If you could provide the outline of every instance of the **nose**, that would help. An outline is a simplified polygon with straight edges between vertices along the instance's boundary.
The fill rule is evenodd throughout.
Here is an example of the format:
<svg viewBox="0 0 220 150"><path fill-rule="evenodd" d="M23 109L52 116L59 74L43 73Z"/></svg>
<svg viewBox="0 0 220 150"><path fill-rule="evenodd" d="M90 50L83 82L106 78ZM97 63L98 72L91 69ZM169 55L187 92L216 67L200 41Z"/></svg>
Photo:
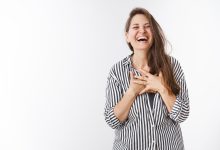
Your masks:
<svg viewBox="0 0 220 150"><path fill-rule="evenodd" d="M145 32L145 28L144 27L140 27L139 30L139 32L144 33Z"/></svg>

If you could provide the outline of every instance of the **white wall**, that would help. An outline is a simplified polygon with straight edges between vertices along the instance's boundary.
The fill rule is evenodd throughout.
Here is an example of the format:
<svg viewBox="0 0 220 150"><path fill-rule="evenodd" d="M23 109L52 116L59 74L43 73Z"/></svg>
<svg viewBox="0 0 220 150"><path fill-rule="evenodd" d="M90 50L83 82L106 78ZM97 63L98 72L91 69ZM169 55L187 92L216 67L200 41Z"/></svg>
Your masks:
<svg viewBox="0 0 220 150"><path fill-rule="evenodd" d="M124 39L124 25L131 9L137 6L145 7L149 10L160 24L173 47L172 54L180 61L185 73L190 94L191 113L187 121L182 123L182 127L186 150L219 150L220 128L220 102L219 95L220 73L219 69L220 63L219 59L220 11L220 3L216 0L185 0L180 1L170 0L166 1L162 0L126 0L121 1L113 0L99 0L88 1L82 0L78 1L70 0L9 0L0 2L0 111L0 150L110 150L113 142L113 130L105 123L103 115L105 100L105 90L107 75L111 66L116 62L130 53Z"/></svg>

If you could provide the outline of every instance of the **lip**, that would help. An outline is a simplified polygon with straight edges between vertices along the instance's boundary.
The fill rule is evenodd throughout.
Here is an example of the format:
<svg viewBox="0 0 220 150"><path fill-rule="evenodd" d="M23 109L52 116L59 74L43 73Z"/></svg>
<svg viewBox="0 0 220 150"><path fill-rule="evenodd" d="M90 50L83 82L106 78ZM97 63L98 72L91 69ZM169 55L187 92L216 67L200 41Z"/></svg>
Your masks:
<svg viewBox="0 0 220 150"><path fill-rule="evenodd" d="M136 41L140 42L144 42L148 41L148 37L146 36L138 36L136 39Z"/></svg>
<svg viewBox="0 0 220 150"><path fill-rule="evenodd" d="M140 36L136 38L136 41L138 42L145 43L149 41L147 40L149 40L147 36Z"/></svg>

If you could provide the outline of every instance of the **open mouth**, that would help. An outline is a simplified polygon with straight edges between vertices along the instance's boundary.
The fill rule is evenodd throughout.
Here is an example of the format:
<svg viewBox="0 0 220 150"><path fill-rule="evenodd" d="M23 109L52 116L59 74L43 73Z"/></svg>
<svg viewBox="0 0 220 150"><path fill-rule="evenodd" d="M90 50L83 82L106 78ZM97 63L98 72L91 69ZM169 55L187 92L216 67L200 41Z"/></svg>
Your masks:
<svg viewBox="0 0 220 150"><path fill-rule="evenodd" d="M137 41L141 42L145 42L149 39L148 38L143 36L144 37L139 37L138 36Z"/></svg>

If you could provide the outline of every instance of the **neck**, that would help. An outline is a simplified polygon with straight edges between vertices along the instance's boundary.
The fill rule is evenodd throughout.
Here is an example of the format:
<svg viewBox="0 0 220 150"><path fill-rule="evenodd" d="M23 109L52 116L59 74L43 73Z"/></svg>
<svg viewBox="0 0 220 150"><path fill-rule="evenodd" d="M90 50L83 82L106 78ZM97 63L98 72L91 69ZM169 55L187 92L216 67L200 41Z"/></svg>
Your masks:
<svg viewBox="0 0 220 150"><path fill-rule="evenodd" d="M146 53L134 53L131 59L132 59L132 64L134 68L139 69L143 69L147 67L148 66L147 61L147 57Z"/></svg>

